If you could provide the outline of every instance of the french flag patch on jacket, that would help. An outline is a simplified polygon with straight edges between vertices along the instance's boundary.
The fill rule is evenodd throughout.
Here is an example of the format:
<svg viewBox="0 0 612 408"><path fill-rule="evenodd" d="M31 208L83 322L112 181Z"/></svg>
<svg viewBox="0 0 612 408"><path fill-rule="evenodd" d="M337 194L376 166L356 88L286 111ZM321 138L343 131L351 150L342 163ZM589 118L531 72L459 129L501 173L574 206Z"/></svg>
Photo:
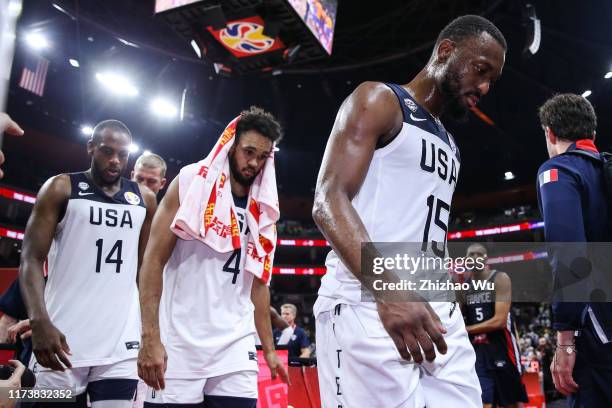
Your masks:
<svg viewBox="0 0 612 408"><path fill-rule="evenodd" d="M550 182L554 182L558 181L558 169L551 169L541 173L539 176L539 186L541 187L545 184Z"/></svg>

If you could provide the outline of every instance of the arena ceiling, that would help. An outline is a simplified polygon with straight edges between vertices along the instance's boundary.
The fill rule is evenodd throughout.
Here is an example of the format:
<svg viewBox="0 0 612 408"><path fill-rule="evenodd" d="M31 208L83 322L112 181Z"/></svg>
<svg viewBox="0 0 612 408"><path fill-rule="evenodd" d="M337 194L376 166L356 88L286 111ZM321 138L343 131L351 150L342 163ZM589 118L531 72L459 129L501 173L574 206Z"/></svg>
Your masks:
<svg viewBox="0 0 612 408"><path fill-rule="evenodd" d="M483 99L479 108L496 124L490 125L473 115L466 124L447 122L461 149L463 162L458 189L464 196L534 183L537 167L547 158L543 135L536 118L537 107L553 93L593 91L589 97L599 116L598 146L605 150L612 150L611 80L603 77L612 67L612 3L605 0L576 1L532 0L542 27L541 45L538 53L528 58L523 53L527 35L521 12L526 2L515 0L484 1L420 0L339 1L333 53L330 58L316 63L283 67L283 74L275 76L250 75L228 78L216 75L210 61L198 59L189 45L167 26L153 19L153 0L25 1L17 35L17 47L8 111L28 128L52 134L65 141L85 145L80 126L108 118L121 119L132 129L139 146L163 155L169 161L171 175L182 165L203 158L224 125L243 108L255 103L273 112L283 124L286 134L277 156L278 176L281 193L310 196L314 187L320 159L339 105L360 82L370 80L406 83L417 73L429 57L431 46L440 29L455 16L468 13L482 14L495 22L506 36L509 46L504 74L489 96ZM19 72L30 52L22 38L34 29L44 32L52 46L42 52L51 62L45 95L41 98L17 87ZM117 98L106 93L95 80L95 73L111 68L122 72L133 80L141 92L134 98ZM178 101L184 89L188 89L184 121L163 120L152 115L148 107L150 100L159 94ZM85 160L77 155L60 164L53 162L53 145L48 156L34 160L57 171L80 170ZM80 65L77 69L68 63L69 58L77 59ZM517 177L513 180L503 180L507 170Z"/></svg>

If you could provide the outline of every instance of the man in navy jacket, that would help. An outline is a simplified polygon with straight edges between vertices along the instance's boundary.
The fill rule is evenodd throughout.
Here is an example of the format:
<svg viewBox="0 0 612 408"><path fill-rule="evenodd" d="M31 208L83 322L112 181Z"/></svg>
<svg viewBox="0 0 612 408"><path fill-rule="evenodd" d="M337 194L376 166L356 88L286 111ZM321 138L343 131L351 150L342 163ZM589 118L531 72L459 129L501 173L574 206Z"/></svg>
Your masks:
<svg viewBox="0 0 612 408"><path fill-rule="evenodd" d="M561 94L550 99L538 110L550 158L538 170L538 198L545 225L545 235L556 288L567 286L582 280L581 276L588 276L597 266L592 264L586 242L610 242L612 238L612 205L606 197L601 157L594 143L597 120L593 107L584 97L572 94ZM567 396L572 407L612 407L612 303L593 302L587 290L583 299L572 298L570 302L555 298L553 305L553 329L557 330L557 347L551 368L555 385L558 391Z"/></svg>

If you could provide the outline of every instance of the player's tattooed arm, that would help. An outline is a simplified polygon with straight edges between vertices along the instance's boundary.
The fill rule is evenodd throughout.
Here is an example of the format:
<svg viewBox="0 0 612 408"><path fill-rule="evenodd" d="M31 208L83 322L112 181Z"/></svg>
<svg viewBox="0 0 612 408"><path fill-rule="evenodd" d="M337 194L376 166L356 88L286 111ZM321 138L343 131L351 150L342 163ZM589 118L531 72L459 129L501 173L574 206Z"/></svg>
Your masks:
<svg viewBox="0 0 612 408"><path fill-rule="evenodd" d="M138 185L146 208L146 216L140 232L138 252L138 263L137 282L141 267L145 249L147 244L150 232L152 220L156 210L157 210L157 200L155 194L147 187L142 185Z"/></svg>
<svg viewBox="0 0 612 408"><path fill-rule="evenodd" d="M56 370L65 371L61 363L68 367L72 367L67 357L70 352L65 337L51 322L45 306L44 297L44 277L43 266L52 243L56 228L64 214L71 192L70 176L66 175L59 175L50 179L44 184L39 192L31 215L28 221L22 247L22 253L20 267L20 286L32 328L33 350L38 362L42 366Z"/></svg>
<svg viewBox="0 0 612 408"><path fill-rule="evenodd" d="M167 366L167 355L161 342L159 326L159 307L163 286L163 269L176 245L177 237L170 229L171 223L178 210L179 206L178 177L173 180L153 217L151 229L145 251L142 265L140 269L139 287L142 327L142 342L138 360L138 374L147 384L157 390L165 388L164 374Z"/></svg>
<svg viewBox="0 0 612 408"><path fill-rule="evenodd" d="M509 276L503 272L498 272L495 277L495 295L496 299L495 306L495 312L492 318L473 325L466 326L466 329L469 334L479 334L504 329L507 324L508 313L510 312L511 306L511 282Z"/></svg>
<svg viewBox="0 0 612 408"><path fill-rule="evenodd" d="M275 351L274 347L273 336L270 314L270 294L268 286L258 278L254 278L251 290L251 299L254 306L254 315L256 330L261 342L264 356L274 379L278 375L284 383L289 383L289 379L287 371Z"/></svg>

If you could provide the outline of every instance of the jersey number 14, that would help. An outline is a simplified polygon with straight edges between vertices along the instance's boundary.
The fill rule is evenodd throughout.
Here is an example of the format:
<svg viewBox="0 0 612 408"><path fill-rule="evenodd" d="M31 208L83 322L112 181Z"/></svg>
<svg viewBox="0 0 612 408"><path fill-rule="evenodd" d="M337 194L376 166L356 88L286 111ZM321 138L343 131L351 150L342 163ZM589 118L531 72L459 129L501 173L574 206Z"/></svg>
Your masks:
<svg viewBox="0 0 612 408"><path fill-rule="evenodd" d="M115 272L120 273L123 261L122 256L122 240L118 240L111 248L106 257L103 263L110 264L115 264ZM97 251L96 264L96 273L101 273L102 255L104 243L103 239L98 239L96 242Z"/></svg>

